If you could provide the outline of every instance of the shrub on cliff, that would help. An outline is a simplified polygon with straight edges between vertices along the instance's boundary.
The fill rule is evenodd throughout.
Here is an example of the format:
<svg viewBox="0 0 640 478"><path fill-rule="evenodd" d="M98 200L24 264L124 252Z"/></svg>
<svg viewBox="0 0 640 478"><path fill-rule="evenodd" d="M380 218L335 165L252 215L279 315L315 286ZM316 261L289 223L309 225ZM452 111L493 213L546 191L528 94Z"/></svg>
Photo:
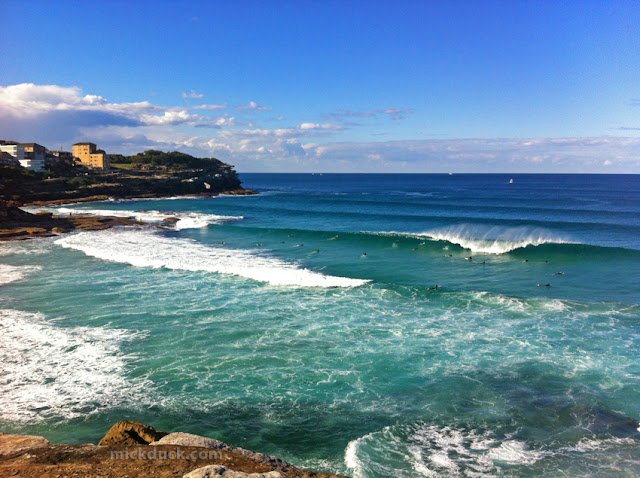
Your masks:
<svg viewBox="0 0 640 478"><path fill-rule="evenodd" d="M170 152L166 152L155 150L149 150L129 157L131 164L138 167L147 166L164 167L171 170L192 169L218 170L225 166L221 161L215 158L197 158L188 154L176 151Z"/></svg>

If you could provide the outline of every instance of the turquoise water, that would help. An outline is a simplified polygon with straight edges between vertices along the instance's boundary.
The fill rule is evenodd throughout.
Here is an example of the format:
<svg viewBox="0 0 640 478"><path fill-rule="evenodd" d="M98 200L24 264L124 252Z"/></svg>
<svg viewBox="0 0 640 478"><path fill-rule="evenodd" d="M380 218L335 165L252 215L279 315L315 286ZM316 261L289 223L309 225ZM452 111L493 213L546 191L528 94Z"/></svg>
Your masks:
<svg viewBox="0 0 640 478"><path fill-rule="evenodd" d="M0 284L1 431L41 434L54 442L97 442L117 420L134 419L164 430L197 433L278 456L297 465L359 477L482 476L639 476L640 360L640 180L639 176L559 175L290 175L244 174L243 186L261 191L260 196L106 202L67 206L58 211L110 212L157 222L170 216L180 219L176 226L86 232L42 240L0 244Z"/></svg>

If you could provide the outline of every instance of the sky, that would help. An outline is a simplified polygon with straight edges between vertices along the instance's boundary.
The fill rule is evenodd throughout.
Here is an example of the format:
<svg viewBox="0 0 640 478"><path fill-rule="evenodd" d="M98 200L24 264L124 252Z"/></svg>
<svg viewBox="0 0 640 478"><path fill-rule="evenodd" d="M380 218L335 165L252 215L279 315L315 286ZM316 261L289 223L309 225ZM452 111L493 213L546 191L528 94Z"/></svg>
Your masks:
<svg viewBox="0 0 640 478"><path fill-rule="evenodd" d="M69 150L74 142L91 141L109 153L132 154L149 149L184 152L201 157L215 157L236 166L239 172L508 173L640 173L640 2L636 0L533 1L444 0L292 1L142 1L0 0L0 139L40 143L51 149Z"/></svg>

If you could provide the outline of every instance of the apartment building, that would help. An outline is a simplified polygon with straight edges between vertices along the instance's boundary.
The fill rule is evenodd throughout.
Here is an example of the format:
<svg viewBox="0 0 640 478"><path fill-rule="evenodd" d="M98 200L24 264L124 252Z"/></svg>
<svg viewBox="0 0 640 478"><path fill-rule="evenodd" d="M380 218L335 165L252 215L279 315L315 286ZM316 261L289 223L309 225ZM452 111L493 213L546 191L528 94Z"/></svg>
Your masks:
<svg viewBox="0 0 640 478"><path fill-rule="evenodd" d="M98 150L96 144L88 142L82 142L73 144L73 155L80 160L80 163L91 168L95 168L108 169L110 166L110 162L109 158L104 151Z"/></svg>
<svg viewBox="0 0 640 478"><path fill-rule="evenodd" d="M17 160L21 166L27 169L38 172L45 171L46 148L43 146L36 143L19 143L12 141L0 141L0 152L4 152L9 154Z"/></svg>

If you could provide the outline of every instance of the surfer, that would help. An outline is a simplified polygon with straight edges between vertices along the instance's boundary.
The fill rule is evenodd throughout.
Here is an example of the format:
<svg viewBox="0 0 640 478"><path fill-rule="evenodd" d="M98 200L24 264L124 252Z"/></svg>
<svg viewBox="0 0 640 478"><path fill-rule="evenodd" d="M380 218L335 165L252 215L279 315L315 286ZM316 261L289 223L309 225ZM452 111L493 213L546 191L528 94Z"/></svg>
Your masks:
<svg viewBox="0 0 640 478"><path fill-rule="evenodd" d="M258 247L261 247L262 245L262 243L256 243L257 248Z"/></svg>
<svg viewBox="0 0 640 478"><path fill-rule="evenodd" d="M448 254L447 257L452 257L452 254Z"/></svg>
<svg viewBox="0 0 640 478"><path fill-rule="evenodd" d="M361 257L363 257L367 256L367 253L365 252L361 254Z"/></svg>
<svg viewBox="0 0 640 478"><path fill-rule="evenodd" d="M437 290L439 289L439 285L436 284L434 287L428 287L427 290Z"/></svg>
<svg viewBox="0 0 640 478"><path fill-rule="evenodd" d="M339 236L340 235L336 235L331 238L330 239L330 240L334 240L338 238Z"/></svg>
<svg viewBox="0 0 640 478"><path fill-rule="evenodd" d="M473 259L473 257L471 256L467 257L464 259L467 260L472 261Z"/></svg>
<svg viewBox="0 0 640 478"><path fill-rule="evenodd" d="M560 271L562 272L558 272L554 274L556 275L564 275L564 272Z"/></svg>
<svg viewBox="0 0 640 478"><path fill-rule="evenodd" d="M411 250L416 251L418 250L418 247L416 247Z"/></svg>
<svg viewBox="0 0 640 478"><path fill-rule="evenodd" d="M545 287L552 287L550 283L546 283L548 284L540 285L542 284L537 284L538 287L544 286Z"/></svg>
<svg viewBox="0 0 640 478"><path fill-rule="evenodd" d="M526 262L525 263L530 261L527 260L529 259L526 259L522 262Z"/></svg>
<svg viewBox="0 0 640 478"><path fill-rule="evenodd" d="M296 235L294 234L288 234L288 237L293 237Z"/></svg>

